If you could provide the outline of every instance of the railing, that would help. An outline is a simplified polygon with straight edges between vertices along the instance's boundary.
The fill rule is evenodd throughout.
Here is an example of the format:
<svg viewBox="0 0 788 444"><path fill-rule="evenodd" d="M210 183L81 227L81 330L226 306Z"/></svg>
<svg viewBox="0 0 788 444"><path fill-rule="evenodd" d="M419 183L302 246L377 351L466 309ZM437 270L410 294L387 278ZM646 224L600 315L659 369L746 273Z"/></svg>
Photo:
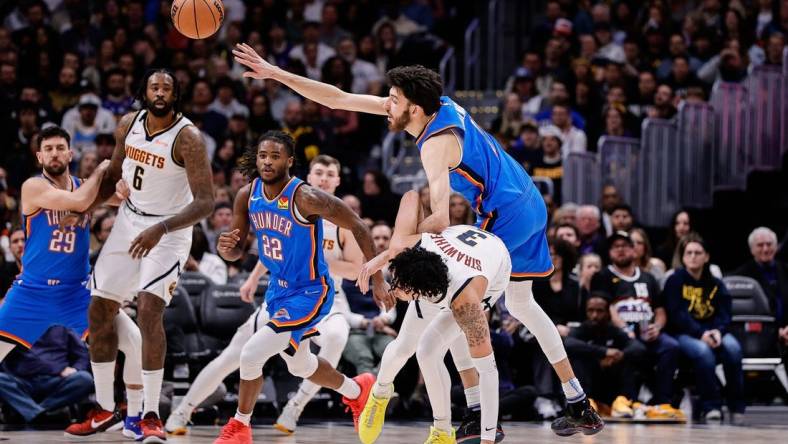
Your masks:
<svg viewBox="0 0 788 444"><path fill-rule="evenodd" d="M721 82L715 85L711 95L711 106L715 109L717 154L712 166L714 173L714 187L721 190L726 188L743 190L746 188L747 168L749 161L746 154L749 147L749 127L748 122L750 115L746 101L748 91L742 84Z"/></svg>
<svg viewBox="0 0 788 444"><path fill-rule="evenodd" d="M487 90L496 90L500 85L499 72L502 68L504 58L503 53L503 48L501 36L501 23L503 22L502 13L504 9L498 0L491 0L488 5L486 55L487 53Z"/></svg>
<svg viewBox="0 0 788 444"><path fill-rule="evenodd" d="M678 114L678 144L681 148L677 165L681 192L680 200L683 205L695 207L709 207L713 205L714 166L717 154L716 121L713 107L707 104L683 104Z"/></svg>
<svg viewBox="0 0 788 444"><path fill-rule="evenodd" d="M564 174L562 180L562 200L565 202L574 202L580 204L590 204L594 205L598 204L601 192L602 178L600 170L598 157L592 153L587 153L571 152L563 161L564 169Z"/></svg>
<svg viewBox="0 0 788 444"><path fill-rule="evenodd" d="M474 18L466 29L464 36L463 79L464 90L476 90L481 89L482 85L481 72L481 39L480 22L478 18Z"/></svg>
<svg viewBox="0 0 788 444"><path fill-rule="evenodd" d="M456 60L454 46L448 47L439 64L439 72L444 84L444 94L451 94L454 92L456 83Z"/></svg>

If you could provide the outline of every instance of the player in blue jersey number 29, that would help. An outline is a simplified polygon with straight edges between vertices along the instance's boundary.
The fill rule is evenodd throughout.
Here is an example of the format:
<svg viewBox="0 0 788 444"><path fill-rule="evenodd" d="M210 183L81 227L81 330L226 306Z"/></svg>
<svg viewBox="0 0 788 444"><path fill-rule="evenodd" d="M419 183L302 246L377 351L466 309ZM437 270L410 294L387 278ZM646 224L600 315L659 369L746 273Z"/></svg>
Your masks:
<svg viewBox="0 0 788 444"><path fill-rule="evenodd" d="M523 168L503 150L494 137L482 130L466 111L442 93L442 82L438 74L421 66L406 66L394 68L387 73L389 97L345 93L336 87L290 73L265 61L248 45L239 43L233 51L236 61L249 68L244 77L276 80L305 97L327 107L387 116L389 129L395 131L405 131L416 138L429 183L431 214L419 226L419 232L439 233L449 225L449 198L451 189L460 192L470 201L477 216L477 226L499 236L508 248L512 261L512 277L506 292L505 302L510 313L534 333L542 349L558 374L568 402L567 415L554 421L552 428L558 435L593 434L601 430L604 424L590 405L571 367L556 327L534 300L531 289L532 280L549 276L553 270L545 233L547 218L546 208L539 192ZM489 441L496 436L496 424L479 424L480 417L471 415L458 433L458 441L464 441L465 434L480 435L480 440ZM394 388L380 374L367 407L381 415L385 412L383 407ZM382 427L383 419L369 418L361 424L363 437L366 427L374 428L368 434L375 435ZM478 383L478 378L467 374L462 377L469 394ZM415 347L388 347L386 353L413 354ZM384 353L381 369L386 367L387 358ZM379 303L392 304L392 300L385 298Z"/></svg>

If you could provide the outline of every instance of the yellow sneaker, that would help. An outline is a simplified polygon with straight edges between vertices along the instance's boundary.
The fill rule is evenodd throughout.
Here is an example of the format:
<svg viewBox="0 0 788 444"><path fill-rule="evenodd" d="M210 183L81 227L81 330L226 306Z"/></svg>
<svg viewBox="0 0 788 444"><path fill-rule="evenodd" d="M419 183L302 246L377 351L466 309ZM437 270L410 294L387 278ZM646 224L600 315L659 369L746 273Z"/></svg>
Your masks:
<svg viewBox="0 0 788 444"><path fill-rule="evenodd" d="M614 401L611 407L611 413L613 417L618 418L632 418L634 413L632 409L632 402L624 396L618 396Z"/></svg>
<svg viewBox="0 0 788 444"><path fill-rule="evenodd" d="M431 426L430 431L430 435L428 439L423 444L456 444L455 432L453 428L448 432Z"/></svg>
<svg viewBox="0 0 788 444"><path fill-rule="evenodd" d="M658 405L652 406L646 413L647 418L652 419L672 419L677 420L686 421L686 418L682 410L674 408L669 404L662 404Z"/></svg>
<svg viewBox="0 0 788 444"><path fill-rule="evenodd" d="M371 444L375 442L381 433L385 420L386 409L393 392L393 385L389 397L379 397L375 396L374 391L370 393L369 397L359 418L358 433L360 441L364 444Z"/></svg>

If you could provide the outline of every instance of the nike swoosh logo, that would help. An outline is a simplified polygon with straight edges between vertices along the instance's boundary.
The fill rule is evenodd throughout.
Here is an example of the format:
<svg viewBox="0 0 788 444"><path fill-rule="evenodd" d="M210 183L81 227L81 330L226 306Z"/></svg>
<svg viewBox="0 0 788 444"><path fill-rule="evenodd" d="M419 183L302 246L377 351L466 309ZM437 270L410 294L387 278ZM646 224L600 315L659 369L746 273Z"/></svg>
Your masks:
<svg viewBox="0 0 788 444"><path fill-rule="evenodd" d="M252 201L256 201L262 199L262 197L260 196L256 197L251 197L250 200Z"/></svg>
<svg viewBox="0 0 788 444"><path fill-rule="evenodd" d="M140 134L140 132L138 131L131 131L131 134L137 135L135 134Z"/></svg>
<svg viewBox="0 0 788 444"><path fill-rule="evenodd" d="M317 294L321 292L321 290L317 290L313 291L306 291L305 293L309 295L312 295Z"/></svg>
<svg viewBox="0 0 788 444"><path fill-rule="evenodd" d="M485 428L485 431L488 431L495 430L495 427L491 428Z"/></svg>
<svg viewBox="0 0 788 444"><path fill-rule="evenodd" d="M112 416L110 416L105 419L105 420L98 422L95 421L95 419L92 419L91 422L91 428L95 429L99 427L110 420L111 418L112 420Z"/></svg>

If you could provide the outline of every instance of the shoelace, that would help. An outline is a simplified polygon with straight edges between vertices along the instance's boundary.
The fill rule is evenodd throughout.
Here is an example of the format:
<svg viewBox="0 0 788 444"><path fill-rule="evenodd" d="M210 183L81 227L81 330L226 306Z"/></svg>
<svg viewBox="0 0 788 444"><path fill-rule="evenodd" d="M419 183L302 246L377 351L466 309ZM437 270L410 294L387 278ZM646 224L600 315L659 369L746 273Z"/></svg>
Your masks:
<svg viewBox="0 0 788 444"><path fill-rule="evenodd" d="M238 423L234 422L233 422L222 428L219 438L223 438L227 439L231 438L234 434L239 428Z"/></svg>

